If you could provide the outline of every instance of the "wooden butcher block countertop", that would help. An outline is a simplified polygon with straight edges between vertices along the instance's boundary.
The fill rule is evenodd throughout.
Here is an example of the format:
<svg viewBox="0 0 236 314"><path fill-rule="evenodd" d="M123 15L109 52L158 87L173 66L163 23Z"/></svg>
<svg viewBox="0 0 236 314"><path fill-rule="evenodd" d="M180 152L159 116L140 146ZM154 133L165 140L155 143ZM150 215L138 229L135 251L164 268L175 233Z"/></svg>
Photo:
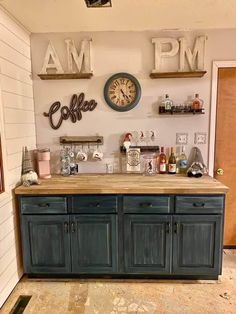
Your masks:
<svg viewBox="0 0 236 314"><path fill-rule="evenodd" d="M65 177L58 175L53 176L51 179L46 179L40 180L40 185L35 185L28 187L20 186L15 189L15 193L18 195L34 195L73 194L220 194L225 193L229 190L227 187L212 177L206 176L199 178L189 178L185 176L177 175L165 175L145 176L141 174L81 174L77 176Z"/></svg>

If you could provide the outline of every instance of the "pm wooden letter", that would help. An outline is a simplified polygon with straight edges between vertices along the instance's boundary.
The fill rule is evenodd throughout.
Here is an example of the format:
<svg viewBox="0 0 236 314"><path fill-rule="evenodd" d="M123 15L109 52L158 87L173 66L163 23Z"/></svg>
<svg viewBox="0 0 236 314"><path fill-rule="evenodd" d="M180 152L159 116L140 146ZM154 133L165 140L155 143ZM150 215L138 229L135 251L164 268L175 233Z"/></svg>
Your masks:
<svg viewBox="0 0 236 314"><path fill-rule="evenodd" d="M153 37L152 42L155 46L155 69L151 71L153 72L151 73L157 73L161 71L161 59L164 57L171 57L175 56L178 52L179 48L179 44L177 40L172 38L154 38ZM163 51L162 46L165 44L169 44L171 47L171 49L167 51Z"/></svg>
<svg viewBox="0 0 236 314"><path fill-rule="evenodd" d="M185 60L187 59L189 66L191 71L202 71L204 70L204 66L205 48L206 36L201 36L196 39L195 44L193 48L193 53L189 47L187 47L187 42L185 38L179 38L180 46L179 70L177 71L181 72L186 71L185 66Z"/></svg>

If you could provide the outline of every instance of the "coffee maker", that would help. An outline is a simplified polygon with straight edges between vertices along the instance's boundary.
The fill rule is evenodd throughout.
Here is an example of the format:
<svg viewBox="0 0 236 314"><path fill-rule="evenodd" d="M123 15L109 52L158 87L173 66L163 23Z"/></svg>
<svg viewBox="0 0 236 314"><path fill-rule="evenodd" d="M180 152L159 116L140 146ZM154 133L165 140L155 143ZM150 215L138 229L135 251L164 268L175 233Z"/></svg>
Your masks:
<svg viewBox="0 0 236 314"><path fill-rule="evenodd" d="M42 149L37 151L37 162L38 172L39 178L44 179L46 179L51 178L50 167L50 149Z"/></svg>

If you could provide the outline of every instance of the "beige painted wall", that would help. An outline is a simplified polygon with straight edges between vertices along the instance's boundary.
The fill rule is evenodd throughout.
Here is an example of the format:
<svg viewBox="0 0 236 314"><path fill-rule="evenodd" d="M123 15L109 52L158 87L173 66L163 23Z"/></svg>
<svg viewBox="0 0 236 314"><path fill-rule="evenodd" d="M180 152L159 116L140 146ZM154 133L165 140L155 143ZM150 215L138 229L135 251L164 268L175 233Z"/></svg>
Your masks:
<svg viewBox="0 0 236 314"><path fill-rule="evenodd" d="M187 132L189 136L188 152L194 144L194 132L208 132L209 126L210 100L211 72L212 60L231 60L236 59L236 45L233 39L236 35L236 30L215 30L213 31L178 32L113 32L34 34L31 37L35 105L36 109L36 121L37 143L39 147L50 147L53 152L53 160L58 162L59 136L66 135L103 135L105 140L104 150L105 158L103 162L88 162L81 165L80 170L85 171L105 172L105 162L113 161L118 156L118 148L121 135L127 132L137 130L157 130L159 135L158 144L168 146L175 145L176 132ZM150 38L168 36L177 37L186 36L191 44L195 35L207 34L208 38L206 49L206 65L207 75L200 79L166 79L153 80L148 77L154 65L154 49ZM37 76L41 69L46 48L49 40L51 40L65 69L66 69L66 53L64 39L73 38L78 45L83 38L91 37L93 41L93 59L94 77L90 80L76 80L42 81ZM137 77L142 87L142 97L139 105L134 109L126 113L121 113L114 111L108 107L103 98L103 88L106 81L112 74L122 71L130 73ZM65 121L60 129L56 131L50 128L48 120L42 114L49 109L50 105L56 100L61 101L63 105L68 105L72 93L85 92L87 99L93 98L97 100L98 106L94 112L84 114L83 119L75 124ZM158 101L167 92L176 103L180 103L192 97L198 92L205 103L206 112L205 116L184 116L164 117L158 115ZM207 161L208 145L200 145L205 161ZM177 59L168 63L169 69L177 68ZM58 171L58 164L53 162L53 171Z"/></svg>
<svg viewBox="0 0 236 314"><path fill-rule="evenodd" d="M19 222L17 209L15 205L15 200L13 196L12 191L20 179L21 171L22 148L25 144L31 149L35 148L36 143L33 92L31 74L31 67L30 44L29 34L0 9L0 131L3 149L4 175L6 192L0 194L0 308L9 295L23 273L20 249L19 248Z"/></svg>

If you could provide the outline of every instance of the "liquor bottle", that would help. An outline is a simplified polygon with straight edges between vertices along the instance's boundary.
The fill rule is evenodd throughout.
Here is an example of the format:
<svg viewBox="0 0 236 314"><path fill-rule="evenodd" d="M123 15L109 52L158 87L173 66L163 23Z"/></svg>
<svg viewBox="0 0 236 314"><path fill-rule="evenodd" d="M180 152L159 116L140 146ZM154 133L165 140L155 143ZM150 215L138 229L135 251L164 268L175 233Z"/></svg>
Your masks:
<svg viewBox="0 0 236 314"><path fill-rule="evenodd" d="M188 162L187 157L185 153L185 146L182 146L181 151L178 162L178 167L180 175L181 174L186 174L187 170L187 164Z"/></svg>
<svg viewBox="0 0 236 314"><path fill-rule="evenodd" d="M192 102L192 110L201 110L203 107L203 100L199 99L199 94L195 94L195 97Z"/></svg>
<svg viewBox="0 0 236 314"><path fill-rule="evenodd" d="M164 152L164 147L161 147L161 152L159 156L159 173L161 174L165 174L167 170L166 169L166 162L167 164L166 156Z"/></svg>
<svg viewBox="0 0 236 314"><path fill-rule="evenodd" d="M175 148L171 147L171 154L169 158L169 162L168 171L169 174L176 174L176 158L174 153L174 149Z"/></svg>
<svg viewBox="0 0 236 314"><path fill-rule="evenodd" d="M166 112L167 111L171 111L173 105L173 101L170 99L168 93L167 95L166 93L165 98L162 102L162 106L164 106Z"/></svg>

